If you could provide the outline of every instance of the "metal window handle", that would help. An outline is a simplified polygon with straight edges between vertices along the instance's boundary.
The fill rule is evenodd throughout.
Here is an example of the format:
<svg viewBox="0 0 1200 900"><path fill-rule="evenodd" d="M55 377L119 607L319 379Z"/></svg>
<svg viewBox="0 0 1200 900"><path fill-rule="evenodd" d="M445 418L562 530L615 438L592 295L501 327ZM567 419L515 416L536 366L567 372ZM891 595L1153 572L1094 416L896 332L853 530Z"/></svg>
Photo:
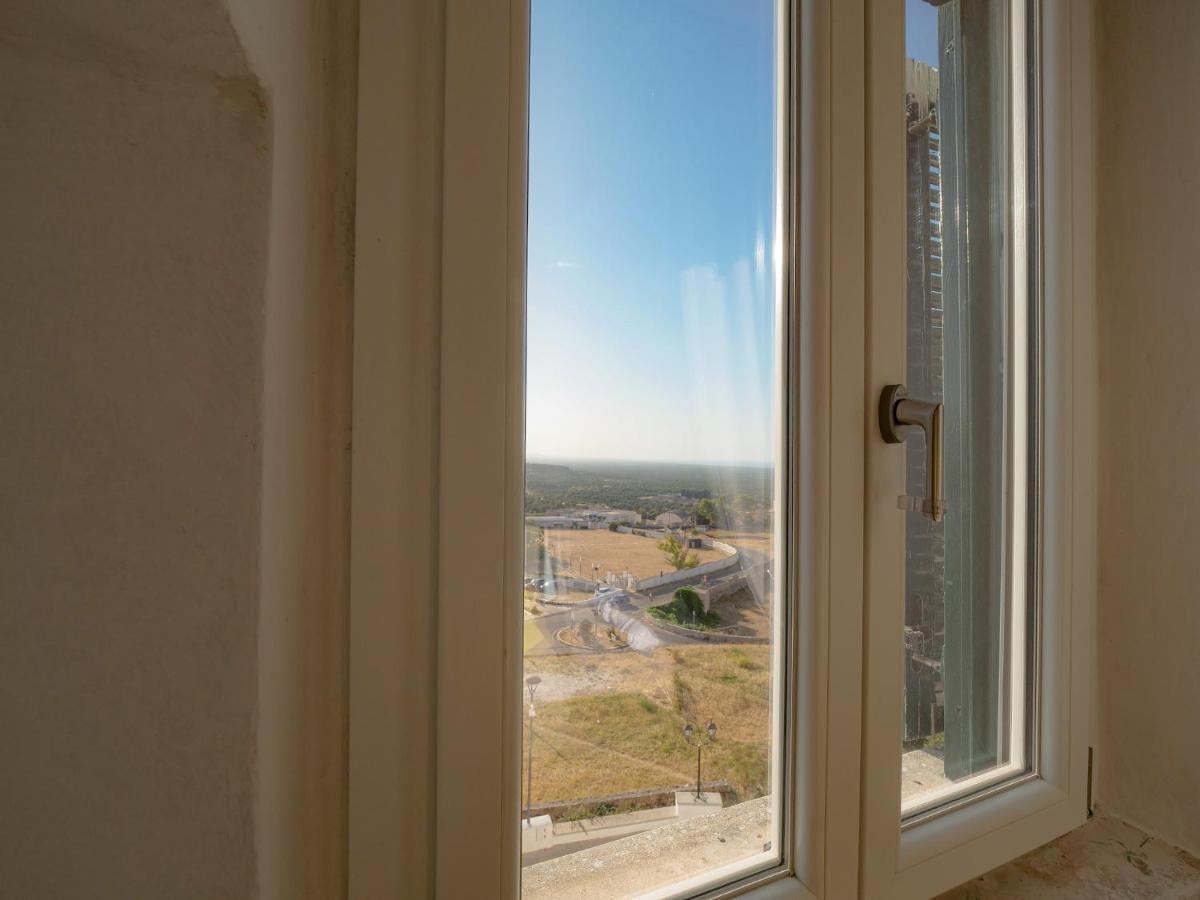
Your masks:
<svg viewBox="0 0 1200 900"><path fill-rule="evenodd" d="M879 421L881 435L886 443L903 443L912 427L919 427L924 431L928 447L927 494L925 498L912 497L905 495L898 498L898 508L919 512L935 522L940 522L947 508L943 496L943 403L908 398L904 385L893 384L886 386L880 396Z"/></svg>

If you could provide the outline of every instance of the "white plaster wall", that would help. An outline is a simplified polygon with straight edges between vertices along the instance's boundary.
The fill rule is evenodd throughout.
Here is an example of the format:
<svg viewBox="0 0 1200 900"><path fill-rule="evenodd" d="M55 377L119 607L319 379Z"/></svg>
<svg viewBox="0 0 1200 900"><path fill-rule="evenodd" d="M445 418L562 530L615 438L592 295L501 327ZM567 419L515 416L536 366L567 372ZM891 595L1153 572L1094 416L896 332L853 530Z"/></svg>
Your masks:
<svg viewBox="0 0 1200 900"><path fill-rule="evenodd" d="M1193 852L1200 850L1200 551L1200 192L1200 3L1189 0L1103 0L1098 4L1097 111L1098 322L1101 393L1099 532L1097 798L1110 809Z"/></svg>
<svg viewBox="0 0 1200 900"><path fill-rule="evenodd" d="M176 19L139 4L42 2L5 4L0 45L0 590L0 896L17 898L248 897L255 887L253 840L256 632L259 531L262 305L269 193L269 129L263 98L216 0L183 4Z"/></svg>
<svg viewBox="0 0 1200 900"><path fill-rule="evenodd" d="M258 783L256 841L260 891L265 898L326 898L344 895L346 875L347 654L352 283L357 62L357 0L227 0L230 16L246 48L250 66L262 82L272 118L271 195L264 302L261 547L258 644Z"/></svg>
<svg viewBox="0 0 1200 900"><path fill-rule="evenodd" d="M321 0L263 2L206 0L8 0L0 17L0 631L0 897L336 897L344 894L346 548L355 4Z"/></svg>

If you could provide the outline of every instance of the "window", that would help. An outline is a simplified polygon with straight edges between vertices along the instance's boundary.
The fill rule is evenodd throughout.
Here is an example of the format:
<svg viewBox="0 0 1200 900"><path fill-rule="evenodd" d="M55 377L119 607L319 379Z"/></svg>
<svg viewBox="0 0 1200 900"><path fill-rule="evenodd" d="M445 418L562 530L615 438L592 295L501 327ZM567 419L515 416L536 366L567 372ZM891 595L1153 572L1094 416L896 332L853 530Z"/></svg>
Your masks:
<svg viewBox="0 0 1200 900"><path fill-rule="evenodd" d="M532 0L530 11L523 587L513 596L523 620L521 895L528 900L578 894L629 897L726 881L781 862L785 577L783 546L787 488L781 428L786 398L784 227L785 19L776 0L664 3Z"/></svg>
<svg viewBox="0 0 1200 900"><path fill-rule="evenodd" d="M1036 72L1024 5L1006 0L930 4L924 0L907 0L905 81L906 385L908 396L925 398L942 409L938 472L924 431L913 429L906 446L905 528L902 814L910 819L981 788L1029 770L1029 668L1036 656L1036 577L1038 421L1038 191L1026 156L1034 155L1027 61ZM913 509L932 477L942 479L943 510Z"/></svg>
<svg viewBox="0 0 1200 900"><path fill-rule="evenodd" d="M569 870L596 875L592 896L917 899L933 896L1079 825L1086 809L1095 414L1089 271L1090 23L1086 5L1015 0L831 2L505 0L453 5L419 23L364 5L355 317L349 846L351 894L529 899L584 891ZM424 83L409 99L422 141L397 123L396 84ZM705 850L685 852L672 836L712 827Z"/></svg>
<svg viewBox="0 0 1200 900"><path fill-rule="evenodd" d="M1082 821L1081 779L1086 769L1085 717L1072 711L1085 688L1072 608L1073 551L1063 542L1076 525L1077 484L1072 477L1071 253L1061 252L1071 215L1061 187L1068 145L1061 127L1065 12L1030 0L910 0L903 5L871 3L869 110L872 132L868 371L881 437L868 451L866 522L867 616L862 883L867 896L915 898L936 894Z"/></svg>

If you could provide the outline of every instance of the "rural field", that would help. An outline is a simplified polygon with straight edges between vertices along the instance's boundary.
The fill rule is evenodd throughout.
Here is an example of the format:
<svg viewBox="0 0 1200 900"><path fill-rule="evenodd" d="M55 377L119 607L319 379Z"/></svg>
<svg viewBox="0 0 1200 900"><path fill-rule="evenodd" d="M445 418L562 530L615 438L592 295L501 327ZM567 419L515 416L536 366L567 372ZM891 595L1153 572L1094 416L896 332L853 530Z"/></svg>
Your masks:
<svg viewBox="0 0 1200 900"><path fill-rule="evenodd" d="M547 529L543 535L548 552L573 574L585 578L592 578L593 565L599 565L598 574L602 577L609 572L620 574L627 571L638 579L655 576L673 569L657 546L657 539L610 531L606 529L583 530ZM724 558L725 554L719 551L699 549L693 551L702 563Z"/></svg>
<svg viewBox="0 0 1200 900"><path fill-rule="evenodd" d="M544 680L538 690L533 755L533 804L593 797L644 789L668 788L694 782L696 754L680 735L686 721L702 726L712 719L718 726L717 742L704 750L703 781L728 780L742 801L764 795L768 788L769 650L766 646L663 647L651 653L527 658L526 675L537 674ZM525 718L523 762L528 748L528 722Z"/></svg>
<svg viewBox="0 0 1200 900"><path fill-rule="evenodd" d="M768 555L773 555L773 537L769 531L756 531L750 532L719 529L707 531L706 536L736 546L759 550Z"/></svg>

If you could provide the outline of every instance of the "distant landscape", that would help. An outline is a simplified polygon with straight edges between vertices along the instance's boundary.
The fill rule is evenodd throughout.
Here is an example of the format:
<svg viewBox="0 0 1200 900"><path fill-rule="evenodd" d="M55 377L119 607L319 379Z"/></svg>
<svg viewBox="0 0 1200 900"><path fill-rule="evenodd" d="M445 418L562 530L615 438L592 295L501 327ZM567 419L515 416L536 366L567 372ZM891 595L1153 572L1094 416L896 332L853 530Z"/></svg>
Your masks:
<svg viewBox="0 0 1200 900"><path fill-rule="evenodd" d="M639 809L673 808L676 790L695 790L696 747L683 735L684 725L716 728L702 755L704 790L719 790L724 805L755 799L769 792L772 647L773 468L765 465L724 466L572 460L529 462L526 469L525 675L541 679L533 698L538 718L523 717L524 800L559 823L583 819L593 829L599 819ZM537 859L563 850L540 849Z"/></svg>
<svg viewBox="0 0 1200 900"><path fill-rule="evenodd" d="M773 468L767 465L723 466L637 462L589 461L549 461L527 463L525 493L527 515L550 513L558 510L585 507L602 507L633 510L648 519L667 511L690 512L704 499L724 498L730 511L761 511L768 506L772 492Z"/></svg>

